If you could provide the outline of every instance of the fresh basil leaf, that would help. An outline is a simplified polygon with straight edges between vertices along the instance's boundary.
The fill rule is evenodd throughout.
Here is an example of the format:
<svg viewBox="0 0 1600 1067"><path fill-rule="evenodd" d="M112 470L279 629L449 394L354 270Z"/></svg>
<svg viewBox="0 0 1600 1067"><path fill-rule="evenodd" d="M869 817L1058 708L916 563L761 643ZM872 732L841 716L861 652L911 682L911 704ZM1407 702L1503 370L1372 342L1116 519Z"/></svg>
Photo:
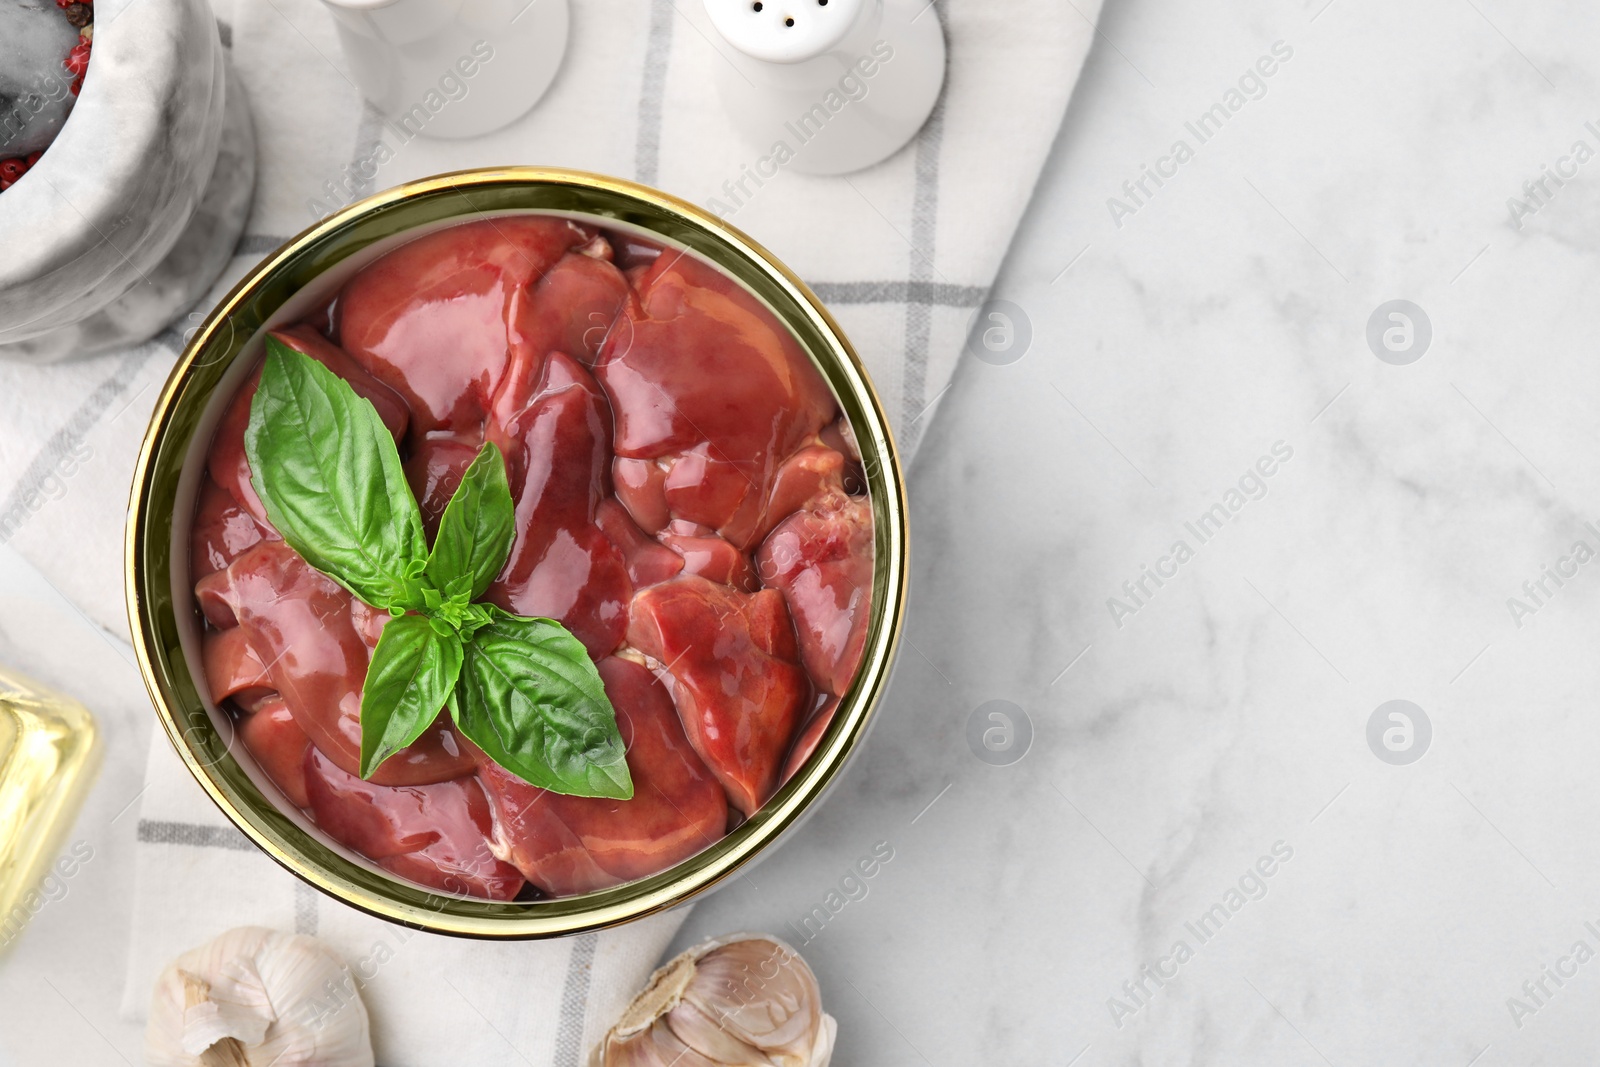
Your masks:
<svg viewBox="0 0 1600 1067"><path fill-rule="evenodd" d="M452 623L457 629L463 642L471 641L475 633L494 622L493 606L475 603L466 605L462 610L460 621Z"/></svg>
<svg viewBox="0 0 1600 1067"><path fill-rule="evenodd" d="M449 703L458 728L504 769L533 785L567 795L629 799L634 793L615 714L594 664L583 645L560 624L550 619L517 617L490 606L491 621L476 632L466 646L460 680Z"/></svg>
<svg viewBox="0 0 1600 1067"><path fill-rule="evenodd" d="M387 758L416 741L435 720L456 686L462 668L463 652L461 640L454 630L422 615L408 615L391 619L384 627L372 658L362 692L361 709L361 776L368 779Z"/></svg>
<svg viewBox="0 0 1600 1067"><path fill-rule="evenodd" d="M422 598L424 606L422 612L436 623L458 633L462 641L468 641L476 631L489 623L491 618L485 605L469 602L460 594L446 600L438 591L429 586L423 589Z"/></svg>
<svg viewBox="0 0 1600 1067"><path fill-rule="evenodd" d="M416 582L407 582L407 564L425 559L428 551L418 506L409 489L393 439L369 402L317 361L268 336L267 355L244 439L254 485L271 521L287 544L316 568L371 605L412 607Z"/></svg>
<svg viewBox="0 0 1600 1067"><path fill-rule="evenodd" d="M441 518L438 532L425 572L435 587L449 596L464 591L469 602L481 596L502 568L511 549L515 528L515 511L502 454L494 444L487 441L464 473Z"/></svg>

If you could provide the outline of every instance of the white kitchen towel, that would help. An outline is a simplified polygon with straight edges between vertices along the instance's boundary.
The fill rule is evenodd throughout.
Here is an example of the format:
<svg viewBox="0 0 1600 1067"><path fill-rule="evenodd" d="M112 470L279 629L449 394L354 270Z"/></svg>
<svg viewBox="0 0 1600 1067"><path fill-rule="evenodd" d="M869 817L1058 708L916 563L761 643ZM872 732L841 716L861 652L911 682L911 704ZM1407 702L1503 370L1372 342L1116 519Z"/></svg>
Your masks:
<svg viewBox="0 0 1600 1067"><path fill-rule="evenodd" d="M940 17L950 44L944 98L917 139L889 161L851 176L819 179L784 170L739 204L723 188L759 156L730 130L715 90L716 36L697 0L574 0L570 51L553 87L532 113L505 130L468 142L400 138L359 96L347 74L332 22L317 0L220 0L219 25L252 102L261 162L250 225L218 295L264 254L329 210L383 187L443 170L514 163L568 166L632 177L702 204L736 208L730 218L794 268L831 307L867 362L908 459L945 389L1038 176L1095 32L1100 0L938 0L924 17ZM556 943L491 946L405 933L321 898L252 849L188 777L157 731L141 806L126 1012L142 1013L155 974L172 956L232 925L254 923L318 932L364 969L380 1061L390 1067L479 1061L575 1064L653 965L678 925L678 917ZM135 451L155 398L195 313L149 344L86 362L55 367L0 366L0 533L86 614L114 635L126 635L121 575L122 525Z"/></svg>

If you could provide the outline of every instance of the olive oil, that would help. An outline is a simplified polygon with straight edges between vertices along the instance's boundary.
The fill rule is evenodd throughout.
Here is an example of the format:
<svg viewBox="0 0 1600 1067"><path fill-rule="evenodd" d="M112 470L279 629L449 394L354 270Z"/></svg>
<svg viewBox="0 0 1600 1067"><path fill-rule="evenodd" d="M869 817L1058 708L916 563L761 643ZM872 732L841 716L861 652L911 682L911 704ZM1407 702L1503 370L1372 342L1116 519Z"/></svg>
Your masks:
<svg viewBox="0 0 1600 1067"><path fill-rule="evenodd" d="M38 883L57 850L91 780L97 757L97 733L91 714L79 704L0 668L0 951L4 951L30 919L51 898L38 890Z"/></svg>

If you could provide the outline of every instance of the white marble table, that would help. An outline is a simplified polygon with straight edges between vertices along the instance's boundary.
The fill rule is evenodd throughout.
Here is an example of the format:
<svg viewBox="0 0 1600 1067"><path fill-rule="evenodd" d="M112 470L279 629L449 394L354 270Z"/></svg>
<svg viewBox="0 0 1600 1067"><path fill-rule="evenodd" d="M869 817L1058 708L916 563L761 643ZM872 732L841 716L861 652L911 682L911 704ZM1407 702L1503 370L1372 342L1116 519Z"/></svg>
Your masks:
<svg viewBox="0 0 1600 1067"><path fill-rule="evenodd" d="M1590 47L1600 15L1575 0L1535 7L1504 0L1197 5L1114 2L999 293L1031 322L1029 349L1007 365L968 360L939 410L913 478L916 585L901 668L868 750L829 803L785 850L694 911L681 940L743 927L799 934L840 1023L839 1064L1576 1064L1600 1046L1600 853L1588 840L1599 815L1600 565L1571 555L1575 541L1600 552L1599 362L1593 358L1600 242L1600 160L1576 165L1574 141L1600 153L1600 96ZM109 766L79 829L97 856L0 968L0 1064L137 1062L139 1034L114 1016L121 983L120 895L131 835L116 817L136 792L149 724L132 670L58 603L6 570L0 654L75 656L51 679L95 701L112 734ZM968 744L973 711L998 699L1022 708L1034 736L1022 759ZM1292 54L1203 139L1188 129L1280 40ZM1368 318L1394 299L1420 306L1432 330L1428 346L1413 312L1410 350L1368 346ZM1432 728L1423 754L1422 731L1369 744L1369 719L1392 699L1414 702ZM879 841L894 856L870 882L843 881ZM1130 196L1146 165L1171 174ZM1538 190L1546 167L1576 176Z"/></svg>

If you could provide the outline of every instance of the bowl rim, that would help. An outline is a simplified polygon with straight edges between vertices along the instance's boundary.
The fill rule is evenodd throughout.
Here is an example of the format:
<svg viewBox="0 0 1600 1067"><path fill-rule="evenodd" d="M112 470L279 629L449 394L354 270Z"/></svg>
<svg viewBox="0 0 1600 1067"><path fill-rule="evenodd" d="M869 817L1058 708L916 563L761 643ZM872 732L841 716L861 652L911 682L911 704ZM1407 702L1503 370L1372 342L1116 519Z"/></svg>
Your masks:
<svg viewBox="0 0 1600 1067"><path fill-rule="evenodd" d="M909 539L904 476L886 413L862 361L830 313L808 287L764 247L729 223L678 197L623 179L562 168L519 166L454 171L407 182L347 206L291 238L253 267L215 307L187 342L157 400L134 467L125 540L125 591L137 665L163 728L188 770L226 817L275 862L315 888L365 913L423 931L489 940L539 939L609 928L672 909L734 876L812 813L862 742L887 686L903 629L907 592ZM874 606L861 666L812 757L754 816L712 845L663 872L592 893L532 902L501 903L431 891L347 858L289 816L255 786L232 753L233 732L224 740L179 641L181 601L173 589L172 563L178 530L178 480L193 463L197 424L229 365L254 357L272 313L323 273L373 245L441 221L530 212L593 216L602 224L644 226L665 242L685 245L733 276L771 308L826 377L857 438L875 517ZM455 197L469 209L450 213ZM590 207L561 208L568 199Z"/></svg>

